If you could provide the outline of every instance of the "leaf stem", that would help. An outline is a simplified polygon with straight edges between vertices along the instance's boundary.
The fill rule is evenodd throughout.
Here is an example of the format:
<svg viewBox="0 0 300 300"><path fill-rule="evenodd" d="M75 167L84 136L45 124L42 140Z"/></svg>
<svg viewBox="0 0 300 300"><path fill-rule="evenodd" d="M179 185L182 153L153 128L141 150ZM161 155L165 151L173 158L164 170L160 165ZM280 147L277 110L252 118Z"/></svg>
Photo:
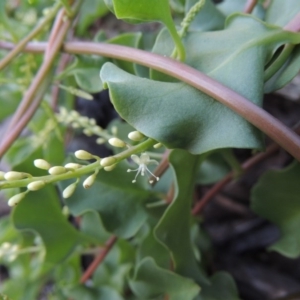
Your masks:
<svg viewBox="0 0 300 300"><path fill-rule="evenodd" d="M175 27L176 26L168 26L168 29L174 41L176 48L176 54L178 54L179 60L184 63L186 54L185 53L185 49L181 39ZM172 54L173 56L173 53Z"/></svg>
<svg viewBox="0 0 300 300"><path fill-rule="evenodd" d="M57 3L43 20L23 39L12 49L12 51L7 54L0 62L0 70L1 70L7 66L15 56L23 50L27 43L31 40L42 31L47 24L54 18L62 4L58 3Z"/></svg>

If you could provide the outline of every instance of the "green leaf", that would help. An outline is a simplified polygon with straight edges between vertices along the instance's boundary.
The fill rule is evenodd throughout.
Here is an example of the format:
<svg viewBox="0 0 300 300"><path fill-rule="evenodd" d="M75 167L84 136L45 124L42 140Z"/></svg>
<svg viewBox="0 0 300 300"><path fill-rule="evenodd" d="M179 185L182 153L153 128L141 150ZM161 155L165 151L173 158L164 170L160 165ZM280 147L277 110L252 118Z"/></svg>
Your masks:
<svg viewBox="0 0 300 300"><path fill-rule="evenodd" d="M81 35L85 34L86 30L90 25L94 23L94 21L108 13L108 9L106 5L103 0L85 0L83 5L81 6L78 24L77 25L77 32L80 36Z"/></svg>
<svg viewBox="0 0 300 300"><path fill-rule="evenodd" d="M138 48L141 40L142 34L138 32L136 33L128 33L122 34L107 41L107 43L114 44L122 45L134 48ZM113 60L115 64L124 70L132 74L135 74L135 70L134 65L133 63L114 59L116 60Z"/></svg>
<svg viewBox="0 0 300 300"><path fill-rule="evenodd" d="M157 240L155 236L152 227L151 229L146 237L141 243L137 253L138 261L142 260L146 257L150 257L155 260L155 263L160 267L165 268L167 269L170 265L170 255L168 250Z"/></svg>
<svg viewBox="0 0 300 300"><path fill-rule="evenodd" d="M216 8L215 4L213 4L211 0L205 0L205 3L203 7L200 12L196 15L193 21L190 25L189 30L198 30L205 31L222 29L224 28L225 20L225 16ZM185 8L185 12L188 13L188 11L200 0L187 0L186 3Z"/></svg>
<svg viewBox="0 0 300 300"><path fill-rule="evenodd" d="M266 16L265 18L266 22L282 27L284 26L294 18L300 11L300 2L296 0L284 0L286 1L278 0L272 0L266 12Z"/></svg>
<svg viewBox="0 0 300 300"><path fill-rule="evenodd" d="M191 220L191 213L190 213L194 190L194 181L195 175L198 169L199 157L190 154L186 151L182 150L173 150L169 157L169 161L172 166L176 178L174 199L171 204L167 209L156 227L155 232L156 238L170 251L173 261L175 271L183 276L192 278L200 283L205 282L206 280L197 265L197 264L191 242L190 230Z"/></svg>
<svg viewBox="0 0 300 300"><path fill-rule="evenodd" d="M262 217L277 225L280 229L282 237L274 244L270 248L288 257L293 258L299 257L300 253L300 237L299 233L300 219L300 187L299 183L300 173L300 163L295 161L295 162L285 169L280 171L268 171L262 176L261 176L259 181L252 190L252 202L251 206L252 210Z"/></svg>
<svg viewBox="0 0 300 300"><path fill-rule="evenodd" d="M146 300L163 295L168 295L170 300L193 300L195 296L199 293L200 287L191 280L180 276L167 270L161 268L157 266L152 258L144 258L138 265L136 269L133 277L129 282L130 286L133 291L140 299L144 299Z"/></svg>
<svg viewBox="0 0 300 300"><path fill-rule="evenodd" d="M160 21L164 23L170 22L171 18L169 4L168 0L141 0L137 1L123 0L113 0L114 7L115 13L117 18L124 19L124 18L137 20L140 21Z"/></svg>
<svg viewBox="0 0 300 300"><path fill-rule="evenodd" d="M231 171L231 169L229 165L224 159L220 152L213 152L202 162L196 176L197 176L196 181L199 184L205 185L214 183L220 180L225 176Z"/></svg>
<svg viewBox="0 0 300 300"><path fill-rule="evenodd" d="M89 211L85 213L84 213L81 218L80 227L81 232L93 238L94 238L95 243L99 244L103 244L108 240L111 235L108 233L106 231L102 224L101 219L99 215L100 214L95 211Z"/></svg>
<svg viewBox="0 0 300 300"><path fill-rule="evenodd" d="M100 75L110 90L111 99L118 113L131 125L144 134L164 144L169 148L183 148L194 154L199 154L218 148L263 148L262 135L249 123L226 107L205 94L183 83L173 83L159 82L133 76L119 69L113 65L108 63L103 66ZM271 55L273 50L283 43L290 42L296 43L300 41L300 36L293 33L287 33L277 28L271 27L250 16L242 15L235 15L227 20L227 28L221 31L209 32L190 32L185 39L185 44L187 51L187 63L197 69L205 73L249 99L261 107L263 94L262 84L264 73L264 65ZM173 45L169 44L169 52L161 53L165 55L171 53ZM168 43L167 39L162 39L162 43ZM218 45L223 45L221 49Z"/></svg>
<svg viewBox="0 0 300 300"><path fill-rule="evenodd" d="M226 0L219 3L221 4L216 5L219 11L226 17L234 13L239 12L243 12L247 2L247 0ZM253 10L251 14L256 17L262 19L263 19L265 15L265 11L263 7L260 3L257 3Z"/></svg>
<svg viewBox="0 0 300 300"><path fill-rule="evenodd" d="M149 197L150 192L143 189L140 183L132 184L132 177L126 172L129 166L127 162L123 162L118 164L116 168L110 172L100 171L95 182L89 190L84 189L82 186L82 182L85 178L82 179L73 195L69 198L65 200L72 214L77 216L92 210L99 212L104 226L107 231L123 238L128 238L134 235L146 220L146 215L143 202Z"/></svg>
<svg viewBox="0 0 300 300"><path fill-rule="evenodd" d="M231 276L225 272L219 272L217 273L211 277L211 283L208 285L203 285L202 289L200 293L200 298L199 296L198 300L222 300L226 299L235 300L241 300L238 295L238 291L236 287L235 283Z"/></svg>
<svg viewBox="0 0 300 300"><path fill-rule="evenodd" d="M183 61L185 56L185 51L172 19L171 13L168 0L141 0L137 1L127 0L113 0L114 6L114 10L117 18L124 19L130 19L138 21L146 22L153 21L159 21L163 23L168 29L176 45L176 47L180 57L180 60Z"/></svg>
<svg viewBox="0 0 300 300"><path fill-rule="evenodd" d="M0 114L0 122L14 112L18 106L19 102L19 99L21 99L21 93L14 84L1 85L0 83L0 103L1 107Z"/></svg>
<svg viewBox="0 0 300 300"><path fill-rule="evenodd" d="M184 11L185 0L170 0L170 5L173 10L179 13L183 13Z"/></svg>
<svg viewBox="0 0 300 300"><path fill-rule="evenodd" d="M99 77L99 69L107 60L107 59L96 57L91 57L82 55L77 57L77 61L74 64L71 69L66 75L74 75L76 82L81 89L87 92L91 93L95 93L100 92L103 88L102 82Z"/></svg>
<svg viewBox="0 0 300 300"><path fill-rule="evenodd" d="M123 299L116 291L109 287L93 288L95 287L88 287L81 285L79 285L72 288L68 291L68 298L71 298L75 300L83 300L81 299L88 300L96 300L94 299L101 300L123 300Z"/></svg>
<svg viewBox="0 0 300 300"><path fill-rule="evenodd" d="M297 45L293 50L289 57L285 63L265 84L264 89L265 93L270 93L284 87L287 83L288 83L299 73L300 67L300 45Z"/></svg>
<svg viewBox="0 0 300 300"><path fill-rule="evenodd" d="M81 234L77 232L73 226L69 223L62 213L55 187L48 186L41 190L29 193L18 205L14 210L12 216L15 227L20 230L26 230L33 231L38 234L42 238L45 248L45 264L50 267L62 261L74 250L77 245L87 241Z"/></svg>

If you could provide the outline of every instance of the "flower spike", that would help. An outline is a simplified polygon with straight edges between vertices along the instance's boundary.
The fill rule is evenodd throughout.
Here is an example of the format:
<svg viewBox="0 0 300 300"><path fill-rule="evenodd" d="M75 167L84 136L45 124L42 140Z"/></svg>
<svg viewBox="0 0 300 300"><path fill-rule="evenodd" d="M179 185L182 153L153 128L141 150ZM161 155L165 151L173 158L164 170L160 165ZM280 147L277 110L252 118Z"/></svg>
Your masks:
<svg viewBox="0 0 300 300"><path fill-rule="evenodd" d="M138 164L138 168L133 170L132 169L128 169L127 172L137 172L135 177L133 181L131 182L135 183L138 175L141 174L141 176L144 176L146 174L148 177L149 179L149 174L155 178L157 182L158 180L159 182L159 177L155 176L148 168L147 165L153 164L157 164L159 163L155 160L150 159L149 155L143 152L139 158L137 155L131 155L131 159L137 164ZM151 183L154 181L150 180L150 184Z"/></svg>

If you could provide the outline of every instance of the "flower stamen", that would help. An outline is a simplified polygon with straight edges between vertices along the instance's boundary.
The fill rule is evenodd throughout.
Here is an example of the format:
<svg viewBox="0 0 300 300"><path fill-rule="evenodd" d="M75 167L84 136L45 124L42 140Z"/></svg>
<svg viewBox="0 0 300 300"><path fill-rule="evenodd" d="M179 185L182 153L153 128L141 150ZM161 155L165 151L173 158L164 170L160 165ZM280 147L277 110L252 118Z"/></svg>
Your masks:
<svg viewBox="0 0 300 300"><path fill-rule="evenodd" d="M155 181L159 181L159 177L155 176L148 168L147 165L152 164L157 164L159 163L155 160L150 159L149 155L143 152L139 158L137 155L131 155L132 160L137 164L140 166L136 169L132 170L133 169L128 169L127 172L137 172L135 177L133 181L131 182L135 183L137 178L140 173L141 175L142 176L147 175L148 179L150 179L149 174L157 180ZM150 183L153 183L153 180L149 180Z"/></svg>

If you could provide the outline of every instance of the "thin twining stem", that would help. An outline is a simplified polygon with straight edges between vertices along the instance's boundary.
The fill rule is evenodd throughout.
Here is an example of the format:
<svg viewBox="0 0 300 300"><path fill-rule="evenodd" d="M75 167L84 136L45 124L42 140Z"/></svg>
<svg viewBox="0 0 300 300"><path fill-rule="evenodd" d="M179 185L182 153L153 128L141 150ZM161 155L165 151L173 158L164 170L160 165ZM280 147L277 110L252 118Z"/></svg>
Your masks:
<svg viewBox="0 0 300 300"><path fill-rule="evenodd" d="M214 185L197 203L192 210L192 215L197 215L201 213L208 203L212 200L214 196L218 193L229 183L235 178L235 174L233 171L228 174L221 180ZM266 151L255 156L254 156L245 162L242 166L242 170L245 171L249 170L252 167L258 163L262 161L277 151L278 151L279 147L277 144L273 144L269 147L268 147Z"/></svg>
<svg viewBox="0 0 300 300"><path fill-rule="evenodd" d="M229 173L225 176L225 177L214 185L212 187L196 204L193 209L192 212L193 215L197 215L201 213L208 203L212 200L214 196L220 192L223 188L233 180L235 179L235 172L233 171ZM250 158L241 165L242 169L244 172L248 171L253 167L259 163L272 155L277 152L280 148L277 144L273 143L275 144L270 145L265 152L261 153L258 154ZM300 128L298 128L294 131L298 134L300 134Z"/></svg>
<svg viewBox="0 0 300 300"><path fill-rule="evenodd" d="M137 49L123 46L102 43L84 42L68 42L63 45L63 50L68 53L77 54L94 54L112 58L115 58L140 64L172 76L190 85L212 97L231 109L238 114L257 127L298 160L300 161L300 138L291 130L267 112L253 103L248 99L199 71L189 66L167 57ZM29 44L28 49L38 51L45 50L45 44L38 44L36 48L33 44Z"/></svg>
<svg viewBox="0 0 300 300"><path fill-rule="evenodd" d="M49 22L54 18L62 4L58 2L48 14L31 32L14 47L0 62L0 70L1 70L7 66L12 60L15 57L23 50L27 43L40 33Z"/></svg>
<svg viewBox="0 0 300 300"><path fill-rule="evenodd" d="M249 14L252 13L253 10L257 3L257 0L247 0L244 10L244 12Z"/></svg>
<svg viewBox="0 0 300 300"><path fill-rule="evenodd" d="M89 266L80 279L80 283L85 283L93 274L97 268L104 260L107 255L110 251L117 240L117 236L113 236L105 243L105 247L101 249L100 250L99 254L97 255L93 261Z"/></svg>
<svg viewBox="0 0 300 300"><path fill-rule="evenodd" d="M63 22L56 21L55 24L59 23L61 25L60 28L54 27L56 35L51 44L46 47L47 56L45 56L44 60L41 66L31 84L29 88L25 94L6 131L5 137L0 145L0 157L6 152L33 116L41 101L44 93L46 89L37 97L38 91L41 92L41 86L44 86L47 81L47 77L52 67L55 58L63 42L65 36L71 24L71 20L68 19ZM58 15L57 19L62 20L64 17L64 10L62 9Z"/></svg>

